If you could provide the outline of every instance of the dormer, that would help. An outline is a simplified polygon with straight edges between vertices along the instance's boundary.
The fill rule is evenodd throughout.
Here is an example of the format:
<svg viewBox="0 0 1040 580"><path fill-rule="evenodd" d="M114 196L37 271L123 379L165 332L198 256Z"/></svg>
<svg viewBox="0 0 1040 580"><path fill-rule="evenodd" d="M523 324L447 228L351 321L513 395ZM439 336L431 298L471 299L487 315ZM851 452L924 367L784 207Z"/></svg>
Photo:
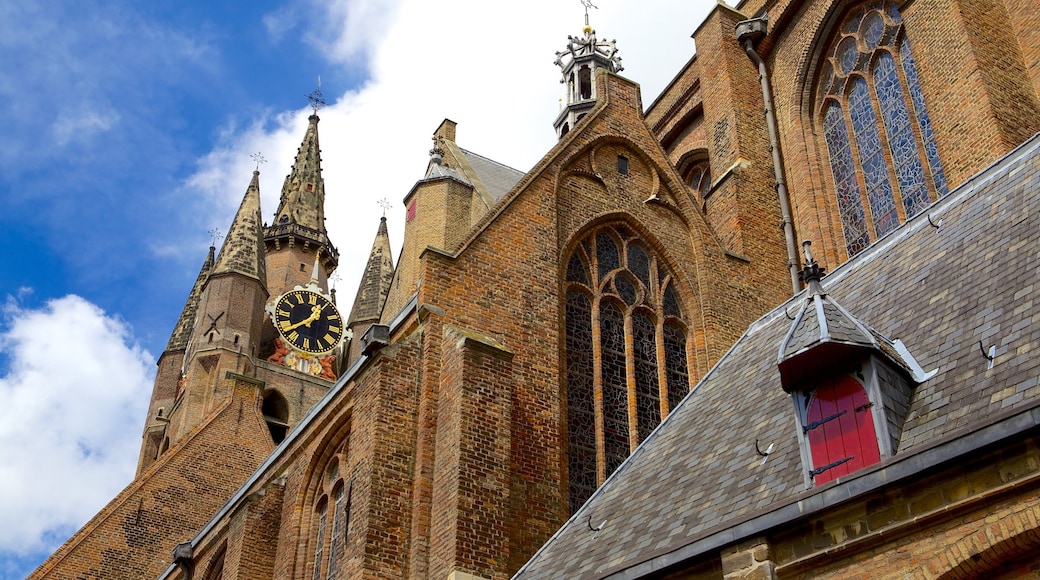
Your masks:
<svg viewBox="0 0 1040 580"><path fill-rule="evenodd" d="M800 446L808 485L821 485L895 455L914 389L936 373L925 373L900 341L893 341L867 326L846 310L824 291L821 284L823 272L812 257L808 242L803 242L806 263L800 275L808 287L800 308L779 348L778 361L782 388L791 395L798 421Z"/></svg>

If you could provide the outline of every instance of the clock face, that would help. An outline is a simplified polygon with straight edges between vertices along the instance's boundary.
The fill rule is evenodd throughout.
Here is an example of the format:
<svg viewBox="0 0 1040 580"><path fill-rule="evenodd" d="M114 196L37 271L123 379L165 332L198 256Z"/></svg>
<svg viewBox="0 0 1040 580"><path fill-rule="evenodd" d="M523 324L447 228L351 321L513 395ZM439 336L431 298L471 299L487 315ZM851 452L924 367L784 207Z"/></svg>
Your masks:
<svg viewBox="0 0 1040 580"><path fill-rule="evenodd" d="M343 336L343 322L335 305L322 295L308 290L296 290L284 294L276 303L274 313L274 324L279 333L288 344L300 351L312 354L322 354L333 350L340 342Z"/></svg>

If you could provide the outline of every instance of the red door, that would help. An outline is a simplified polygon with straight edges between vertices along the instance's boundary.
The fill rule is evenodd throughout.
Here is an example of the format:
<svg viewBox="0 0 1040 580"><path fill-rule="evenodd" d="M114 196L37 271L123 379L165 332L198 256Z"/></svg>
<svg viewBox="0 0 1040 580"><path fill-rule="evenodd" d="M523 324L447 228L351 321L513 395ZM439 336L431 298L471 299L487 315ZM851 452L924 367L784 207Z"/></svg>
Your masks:
<svg viewBox="0 0 1040 580"><path fill-rule="evenodd" d="M845 375L827 382L820 386L813 395L808 409L807 424L805 428L809 440L813 464L812 474L816 484L820 485L880 461L880 453L872 415L871 404L862 385L851 376Z"/></svg>

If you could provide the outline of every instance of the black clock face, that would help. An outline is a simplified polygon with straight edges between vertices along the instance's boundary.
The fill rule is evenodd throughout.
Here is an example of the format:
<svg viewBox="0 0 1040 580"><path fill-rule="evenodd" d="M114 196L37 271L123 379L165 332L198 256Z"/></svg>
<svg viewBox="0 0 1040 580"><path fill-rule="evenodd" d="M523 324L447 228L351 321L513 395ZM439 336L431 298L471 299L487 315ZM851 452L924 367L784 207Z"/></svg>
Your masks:
<svg viewBox="0 0 1040 580"><path fill-rule="evenodd" d="M286 342L298 350L308 353L317 354L326 353L334 349L340 342L343 336L343 322L337 309L330 301L320 294L306 290L296 290L286 294L279 299L275 307L274 322L278 331Z"/></svg>

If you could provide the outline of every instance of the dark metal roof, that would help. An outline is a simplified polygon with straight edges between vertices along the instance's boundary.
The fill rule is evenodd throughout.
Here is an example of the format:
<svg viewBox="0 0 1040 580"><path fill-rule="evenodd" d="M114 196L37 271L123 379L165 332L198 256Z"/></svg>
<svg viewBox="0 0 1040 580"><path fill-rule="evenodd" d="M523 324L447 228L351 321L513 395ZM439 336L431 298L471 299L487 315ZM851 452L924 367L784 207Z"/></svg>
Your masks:
<svg viewBox="0 0 1040 580"><path fill-rule="evenodd" d="M930 464L919 459L932 453L937 444L967 432L983 435L1040 404L1040 311L1032 300L1040 286L1040 135L1035 137L833 272L822 284L847 310L882 335L901 340L925 370L938 369L938 373L915 389L895 457L816 489L806 489L791 401L781 388L776 353L792 323L784 311L805 298L798 296L756 322L699 384L693 392L517 575L521 578L568 578L629 577L717 548L756 532L753 526L775 525L813 509L823 509L834 497L854 497L882 469L907 478ZM755 439L776 448L765 463L755 451ZM985 350L995 344L993 368L980 351L980 340ZM589 529L606 521L600 531Z"/></svg>

